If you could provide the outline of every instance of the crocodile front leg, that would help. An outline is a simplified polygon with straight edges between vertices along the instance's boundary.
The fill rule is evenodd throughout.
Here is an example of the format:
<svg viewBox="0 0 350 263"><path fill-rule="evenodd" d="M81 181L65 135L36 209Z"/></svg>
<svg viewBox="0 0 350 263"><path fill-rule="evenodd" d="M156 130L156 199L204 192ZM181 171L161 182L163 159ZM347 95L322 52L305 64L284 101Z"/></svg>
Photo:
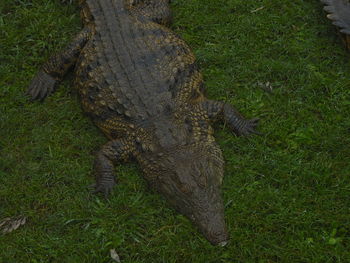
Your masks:
<svg viewBox="0 0 350 263"><path fill-rule="evenodd" d="M116 183L114 172L114 164L118 162L127 161L131 155L133 151L133 145L126 140L120 139L122 140L114 140L109 142L102 147L97 153L95 157L94 168L94 173L96 181L94 193L103 193L106 198L108 197Z"/></svg>
<svg viewBox="0 0 350 263"><path fill-rule="evenodd" d="M62 52L52 56L42 67L33 79L31 83L28 88L27 93L33 100L42 100L53 92L57 83L57 82L61 81L64 76L70 67L74 65L82 49L87 42L90 37L91 32L90 28L86 27L78 34L75 38Z"/></svg>
<svg viewBox="0 0 350 263"><path fill-rule="evenodd" d="M258 118L254 118L249 120L244 118L236 109L229 104L219 101L207 100L202 103L202 106L206 111L208 115L209 119L214 121L219 119L223 120L228 124L229 128L239 136L243 135L256 134L261 134L255 130L259 120Z"/></svg>

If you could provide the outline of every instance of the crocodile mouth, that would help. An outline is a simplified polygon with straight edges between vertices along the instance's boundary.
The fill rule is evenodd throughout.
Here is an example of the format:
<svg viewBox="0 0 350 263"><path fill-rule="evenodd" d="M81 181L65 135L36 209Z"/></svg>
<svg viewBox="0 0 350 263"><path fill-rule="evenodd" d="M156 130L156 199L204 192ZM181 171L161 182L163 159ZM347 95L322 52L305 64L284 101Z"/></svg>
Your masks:
<svg viewBox="0 0 350 263"><path fill-rule="evenodd" d="M218 246L222 246L222 247L227 245L229 240L229 236L224 218L224 214L220 207L216 207L219 208L215 211L206 211L203 213L191 216L190 219L195 225L197 225L200 231L209 242L213 245Z"/></svg>
<svg viewBox="0 0 350 263"><path fill-rule="evenodd" d="M227 245L228 243L229 238L228 233L225 226L223 226L223 229L219 232L211 233L207 233L203 232L203 233L206 238L212 245L219 246L223 247Z"/></svg>

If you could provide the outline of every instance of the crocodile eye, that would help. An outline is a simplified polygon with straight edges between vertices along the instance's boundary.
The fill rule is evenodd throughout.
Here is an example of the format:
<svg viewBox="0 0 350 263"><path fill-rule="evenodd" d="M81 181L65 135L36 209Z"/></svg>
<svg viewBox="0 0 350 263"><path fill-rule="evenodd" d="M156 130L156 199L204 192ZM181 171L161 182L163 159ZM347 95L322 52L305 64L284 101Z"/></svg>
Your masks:
<svg viewBox="0 0 350 263"><path fill-rule="evenodd" d="M187 194L188 194L192 192L190 186L185 184L181 184L179 188L182 193Z"/></svg>
<svg viewBox="0 0 350 263"><path fill-rule="evenodd" d="M193 191L191 186L191 182L185 178L182 174L178 174L174 173L172 176L172 180L176 186L177 189L182 193L187 195L188 194L192 193Z"/></svg>

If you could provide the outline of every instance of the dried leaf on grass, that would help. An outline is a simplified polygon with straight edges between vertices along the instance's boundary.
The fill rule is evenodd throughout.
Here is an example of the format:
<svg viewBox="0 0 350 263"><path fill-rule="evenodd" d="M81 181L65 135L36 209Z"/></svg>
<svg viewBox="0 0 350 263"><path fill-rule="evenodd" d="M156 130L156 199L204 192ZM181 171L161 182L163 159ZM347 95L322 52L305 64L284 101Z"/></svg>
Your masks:
<svg viewBox="0 0 350 263"><path fill-rule="evenodd" d="M2 228L2 233L4 234L9 233L17 229L21 226L25 224L27 219L26 217L18 217L14 218L6 218L1 221L0 222L0 231Z"/></svg>
<svg viewBox="0 0 350 263"><path fill-rule="evenodd" d="M258 86L260 87L267 92L271 93L272 91L273 93L274 88L270 82L262 83L263 82L258 82Z"/></svg>
<svg viewBox="0 0 350 263"><path fill-rule="evenodd" d="M6 218L0 222L0 228L7 223L10 219L11 218Z"/></svg>
<svg viewBox="0 0 350 263"><path fill-rule="evenodd" d="M60 0L64 3L67 3L72 4L73 2L73 0Z"/></svg>
<svg viewBox="0 0 350 263"><path fill-rule="evenodd" d="M120 258L115 249L111 249L110 251L110 255L112 259L116 262L120 263L121 262Z"/></svg>
<svg viewBox="0 0 350 263"><path fill-rule="evenodd" d="M263 5L262 7L260 7L251 11L251 13L255 13L265 8Z"/></svg>

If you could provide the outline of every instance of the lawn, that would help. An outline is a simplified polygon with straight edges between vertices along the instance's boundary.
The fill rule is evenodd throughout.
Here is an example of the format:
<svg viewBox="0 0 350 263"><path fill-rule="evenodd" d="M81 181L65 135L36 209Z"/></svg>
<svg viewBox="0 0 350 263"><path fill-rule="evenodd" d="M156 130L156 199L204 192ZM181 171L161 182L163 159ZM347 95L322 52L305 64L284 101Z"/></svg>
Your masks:
<svg viewBox="0 0 350 263"><path fill-rule="evenodd" d="M0 221L5 218L27 217L27 223L9 234L0 234L0 263L75 262L112 262L109 253L110 249L115 249L123 262L180 262L209 263L230 262L235 263L264 262L350 262L350 58L334 28L326 18L319 1L251 0L172 0L174 19L173 29L182 36L193 49L206 81L208 97L233 103L247 117L261 117L259 129L264 135L245 138L232 135L223 125L216 125L216 138L223 151L226 162L222 192L226 208L225 213L231 239L229 245L223 248L211 246L188 220L174 211L161 197L148 188L137 165L133 163L119 166L119 183L109 200L89 193L87 186L94 182L91 173L93 153L107 140L82 112L77 93L72 87L72 73L62 83L56 93L43 102L29 102L24 93L32 77L43 62L54 52L65 46L81 27L78 7L75 3L47 0L0 0Z"/></svg>

